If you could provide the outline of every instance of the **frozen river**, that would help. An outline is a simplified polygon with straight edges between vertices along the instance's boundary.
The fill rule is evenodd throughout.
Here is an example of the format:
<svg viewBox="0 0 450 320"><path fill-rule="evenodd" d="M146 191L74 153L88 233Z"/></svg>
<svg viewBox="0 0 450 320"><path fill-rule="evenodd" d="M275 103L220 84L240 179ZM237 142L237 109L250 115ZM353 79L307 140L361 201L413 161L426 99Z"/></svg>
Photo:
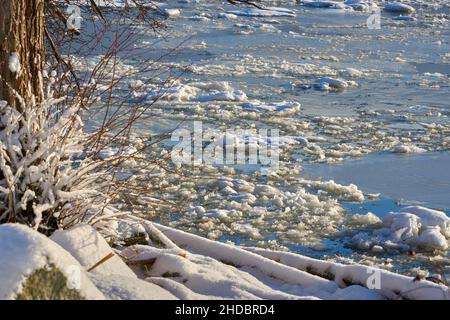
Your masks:
<svg viewBox="0 0 450 320"><path fill-rule="evenodd" d="M209 134L217 138L226 129L279 129L281 138L280 167L274 175L261 175L255 166L182 166L177 173L160 172L149 183L165 187L153 197L179 204L175 209L156 208L151 214L154 219L217 240L280 249L287 249L317 257L341 261L355 261L413 274L421 268L437 273L450 273L448 250L425 250L414 257L407 256L404 246L389 247L371 232L379 226L367 216L355 223L354 214L365 215L370 212L381 218L389 211L396 211L411 203L448 211L450 204L450 16L448 1L410 1L417 11L409 18L399 18L399 14L381 10L380 29L367 28L367 19L376 12L361 12L348 7L337 9L315 8L289 2L271 3L286 8L263 12L209 1L186 3L171 1L160 8L178 8L181 14L167 18L168 30L164 38L141 28L142 41L137 45L133 58L124 57L122 63L131 68L139 66L141 59L165 57L159 61L160 66L171 70L172 81L149 113L150 117L139 125L140 134L168 132L180 127L192 130L194 121L200 121ZM131 85L136 97L153 99L163 77L141 86ZM357 234L367 232L369 246L361 246ZM148 215L149 206L144 203L139 210ZM168 140L162 149L174 146Z"/></svg>

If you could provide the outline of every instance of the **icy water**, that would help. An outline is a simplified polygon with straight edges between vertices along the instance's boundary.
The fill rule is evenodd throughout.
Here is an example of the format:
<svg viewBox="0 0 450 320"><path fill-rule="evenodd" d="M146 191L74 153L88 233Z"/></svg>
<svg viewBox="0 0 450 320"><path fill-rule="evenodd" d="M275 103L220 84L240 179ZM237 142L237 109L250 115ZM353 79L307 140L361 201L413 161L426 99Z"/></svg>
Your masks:
<svg viewBox="0 0 450 320"><path fill-rule="evenodd" d="M409 154L378 154L370 155L362 159L345 161L344 163L335 165L321 164L308 165L303 169L314 178L332 179L339 183L346 184L354 183L364 191L371 193L381 193L384 197L388 197L403 203L440 207L448 210L450 206L450 154L446 153Z"/></svg>
<svg viewBox="0 0 450 320"><path fill-rule="evenodd" d="M399 20L397 14L381 12L381 30L367 29L366 20L371 14L352 10L312 8L284 1L272 3L289 9L287 16L249 17L242 8L207 1L184 4L171 1L167 7L180 9L181 15L166 19L169 29L167 38L157 37L146 29L140 30L143 40L136 47L138 54L132 59L124 57L122 63L131 68L139 66L141 60L168 54L158 62L176 77L159 101L148 113L150 117L139 125L138 137L151 133L159 134L180 127L192 130L194 120L199 121L217 138L226 129L270 128L280 130L282 141L280 170L274 175L261 175L257 166L182 166L177 174L157 169L134 171L144 182L162 187L161 191L150 196L166 203L177 203L176 209L143 202L134 209L161 222L217 240L293 251L319 258L376 265L413 275L421 269L450 275L448 251L424 252L412 257L401 251L378 252L356 248L351 238L360 231L371 230L372 226L364 223L353 225L348 216L371 212L380 218L409 204L421 204L448 212L450 201L450 20L448 3L444 1L410 2L416 7L415 21ZM134 90L137 97L153 98L162 77L152 79L155 85L146 85ZM330 87L323 78L341 79L342 88ZM158 152L169 152L174 143L167 140Z"/></svg>

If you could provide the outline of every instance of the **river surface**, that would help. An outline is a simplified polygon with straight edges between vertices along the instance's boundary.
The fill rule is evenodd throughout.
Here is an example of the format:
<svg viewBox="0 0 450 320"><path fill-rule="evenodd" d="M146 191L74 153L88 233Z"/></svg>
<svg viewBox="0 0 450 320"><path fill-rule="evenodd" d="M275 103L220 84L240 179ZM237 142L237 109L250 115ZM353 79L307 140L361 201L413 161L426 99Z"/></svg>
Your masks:
<svg viewBox="0 0 450 320"><path fill-rule="evenodd" d="M273 175L261 174L259 165L206 165L196 168L189 165L180 166L180 175L158 172L146 183L166 186L164 190L151 196L181 204L175 209L158 208L150 215L153 219L217 240L293 251L323 259L371 264L413 275L421 269L449 274L448 251L407 256L404 252L377 252L355 248L351 244L352 235L369 227L347 225L348 216L371 212L380 218L407 205L418 204L450 213L450 26L448 1L409 2L416 8L413 21L398 19L399 15L381 11L381 29L368 29L366 22L371 13L348 10L313 8L289 2L272 2L289 10L287 15L250 16L245 8L219 4L215 1L184 3L172 1L161 8L179 8L180 15L167 18L168 30L163 37L141 28L142 41L136 45L133 58L123 57L123 64L135 68L145 59L168 54L159 61L161 67L170 69L174 80L148 114L149 118L139 124L137 135L157 134L179 128L194 129L193 121L202 121L202 127L218 138L226 129L279 129L281 140L279 172ZM156 87L165 79L143 74L155 83L136 88L136 96L152 98ZM160 146L170 151L175 142L168 140ZM341 87L332 87L329 78L339 79ZM140 210L144 213L155 206L143 205ZM339 188L325 183L333 179Z"/></svg>

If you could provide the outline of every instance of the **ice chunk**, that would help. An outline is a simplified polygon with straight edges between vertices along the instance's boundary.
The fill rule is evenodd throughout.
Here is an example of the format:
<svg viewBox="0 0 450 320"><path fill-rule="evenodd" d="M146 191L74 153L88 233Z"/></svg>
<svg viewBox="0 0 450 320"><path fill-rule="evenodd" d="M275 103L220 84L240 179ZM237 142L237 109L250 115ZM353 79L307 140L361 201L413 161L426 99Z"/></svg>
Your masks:
<svg viewBox="0 0 450 320"><path fill-rule="evenodd" d="M431 226L439 226L442 232L445 236L450 238L450 219L445 213L441 211L435 210L420 206L409 206L399 210L402 212L406 212L411 213L417 216L421 219L421 222L424 227Z"/></svg>
<svg viewBox="0 0 450 320"><path fill-rule="evenodd" d="M258 101L249 101L240 105L247 110L258 112L278 112L284 114L294 114L299 112L301 107L300 103L296 102L285 102L264 104Z"/></svg>
<svg viewBox="0 0 450 320"><path fill-rule="evenodd" d="M352 9L351 7L341 2L331 1L304 1L303 4L304 6L309 7L318 8L337 9Z"/></svg>
<svg viewBox="0 0 450 320"><path fill-rule="evenodd" d="M219 209L212 209L214 210L210 210L204 214L205 217L221 219L228 219L229 215L233 212L231 210Z"/></svg>
<svg viewBox="0 0 450 320"><path fill-rule="evenodd" d="M440 233L440 228L437 226L433 227L428 227L423 231L422 232L416 241L417 246L427 249L436 249L447 250L448 248L448 242L444 235Z"/></svg>
<svg viewBox="0 0 450 320"><path fill-rule="evenodd" d="M199 102L218 101L235 101L239 102L247 100L247 96L243 91L239 90L233 90L235 91L230 91L213 93L196 98L196 99L193 100Z"/></svg>
<svg viewBox="0 0 450 320"><path fill-rule="evenodd" d="M347 81L340 79L328 77L324 77L320 79L320 83L324 83L328 84L329 87L337 89L344 89L348 87Z"/></svg>
<svg viewBox="0 0 450 320"><path fill-rule="evenodd" d="M398 2L393 2L389 3L386 3L384 7L385 12L386 11L400 13L411 13L415 12L415 10L412 6L408 5Z"/></svg>
<svg viewBox="0 0 450 320"><path fill-rule="evenodd" d="M163 14L168 17L176 17L180 15L181 13L179 9L173 8L166 8L164 9L163 10Z"/></svg>
<svg viewBox="0 0 450 320"><path fill-rule="evenodd" d="M372 225L376 224L381 223L381 219L372 213L370 212L366 214L355 214L348 217L347 223L355 225Z"/></svg>
<svg viewBox="0 0 450 320"><path fill-rule="evenodd" d="M422 153L427 151L427 150L416 146L412 144L398 144L392 148L392 152L397 153Z"/></svg>
<svg viewBox="0 0 450 320"><path fill-rule="evenodd" d="M259 17L295 17L296 15L294 11L285 8L273 7L268 7L264 9L264 10L256 8L244 8L240 10L233 10L226 13L231 14L238 16Z"/></svg>
<svg viewBox="0 0 450 320"><path fill-rule="evenodd" d="M410 206L404 208L399 212L393 212L386 215L383 219L383 227L370 232L361 232L355 235L352 239L353 244L360 249L367 249L379 246L391 250L397 250L404 251L417 248L427 251L438 250L448 250L448 238L450 238L450 218L443 212L418 206Z"/></svg>
<svg viewBox="0 0 450 320"><path fill-rule="evenodd" d="M417 21L417 18L410 16L399 15L399 16L394 17L393 20L404 21Z"/></svg>

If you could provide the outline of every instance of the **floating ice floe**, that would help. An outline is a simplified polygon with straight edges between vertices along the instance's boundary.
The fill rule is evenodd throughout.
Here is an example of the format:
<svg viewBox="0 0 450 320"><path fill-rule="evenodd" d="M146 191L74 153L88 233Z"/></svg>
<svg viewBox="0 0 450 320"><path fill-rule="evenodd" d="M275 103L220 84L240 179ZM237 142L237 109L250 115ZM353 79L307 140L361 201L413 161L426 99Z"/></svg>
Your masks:
<svg viewBox="0 0 450 320"><path fill-rule="evenodd" d="M416 146L412 144L399 144L395 146L394 146L392 150L393 153L423 153L427 151L427 150Z"/></svg>
<svg viewBox="0 0 450 320"><path fill-rule="evenodd" d="M232 90L234 91L230 91L213 93L206 95L198 97L192 101L200 102L217 101L235 101L239 102L247 100L247 96L243 91L239 90Z"/></svg>
<svg viewBox="0 0 450 320"><path fill-rule="evenodd" d="M256 29L267 32L280 32L280 30L276 28L276 27L271 24L265 23L258 23L260 24L255 24L254 27Z"/></svg>
<svg viewBox="0 0 450 320"><path fill-rule="evenodd" d="M229 218L238 214L236 210L216 209L212 209L214 210L210 210L204 214L205 217L212 218L216 218L222 220L228 219Z"/></svg>
<svg viewBox="0 0 450 320"><path fill-rule="evenodd" d="M408 5L398 2L392 2L390 3L386 3L384 7L385 12L386 11L398 13L412 13L416 11L412 6Z"/></svg>
<svg viewBox="0 0 450 320"><path fill-rule="evenodd" d="M400 16L393 17L393 20L404 21L417 21L417 18L410 16L398 15Z"/></svg>
<svg viewBox="0 0 450 320"><path fill-rule="evenodd" d="M295 11L289 9L276 7L268 7L263 10L264 9L252 8L246 8L238 10L232 10L227 12L228 14L232 14L237 16L260 17L295 17L296 15Z"/></svg>
<svg viewBox="0 0 450 320"><path fill-rule="evenodd" d="M131 254L136 259L145 259L156 257L158 264L157 268L151 270L153 275L158 275L165 271L168 266L174 266L173 274L181 275L173 280L180 282L186 278L185 286L197 293L213 295L216 289L206 285L213 281L221 284L222 296L235 296L239 292L242 298L247 298L250 292L257 297L274 297L275 291L280 299L293 298L289 297L285 293L295 294L299 298L311 298L311 295L324 299L358 299L362 297L368 299L448 299L449 291L447 287L427 281L414 282L411 277L397 274L387 271L356 264L352 265L345 265L329 261L323 261L288 252L283 252L257 248L245 248L212 241L164 226L155 225L161 231L175 243L188 251L183 264L168 261L164 259L159 260L163 252L136 246L125 250L123 254L127 256ZM370 279L376 270L381 276L380 290L369 290ZM249 276L238 275L213 261L227 261L230 266L237 266L238 270L247 272ZM250 275L255 276L260 282L257 286L261 289L255 292ZM172 287L167 285L171 282L167 280L165 285L161 282L157 283L171 292ZM234 293L229 294L229 286L235 281ZM229 277L219 282L220 276L215 273L221 273ZM181 258L174 256L172 260L183 262ZM269 279L271 289L264 286ZM189 262L197 262L196 267Z"/></svg>
<svg viewBox="0 0 450 320"><path fill-rule="evenodd" d="M349 87L353 87L358 85L355 81L348 81L341 79L337 78L325 77L324 77L319 79L319 83L313 84L313 88L320 90L326 91L331 90L343 90Z"/></svg>
<svg viewBox="0 0 450 320"><path fill-rule="evenodd" d="M370 212L366 214L357 214L349 215L346 222L347 224L354 225L368 226L380 224L382 221L379 217L374 214Z"/></svg>
<svg viewBox="0 0 450 320"><path fill-rule="evenodd" d="M233 90L229 83L224 81L212 82L195 82L188 84L183 84L176 80L174 83L166 85L168 87L161 87L156 85L150 84L140 87L134 92L135 100L144 100L149 101L158 99L159 101L194 102L225 101L231 101L242 102L248 100L245 92L238 90Z"/></svg>
<svg viewBox="0 0 450 320"><path fill-rule="evenodd" d="M131 146L127 146L122 148L112 147L106 148L100 151L98 155L100 159L106 159L111 157L124 156L122 157L130 156L136 153L137 153L137 149L135 147Z"/></svg>
<svg viewBox="0 0 450 320"><path fill-rule="evenodd" d="M301 107L300 103L296 102L287 102L273 103L265 104L258 101L249 101L241 104L241 106L246 110L257 112L277 112L285 114L294 114L299 112Z"/></svg>
<svg viewBox="0 0 450 320"><path fill-rule="evenodd" d="M346 68L338 71L341 72L339 73L346 75L350 77L359 77L364 75L364 72L354 68Z"/></svg>
<svg viewBox="0 0 450 320"><path fill-rule="evenodd" d="M178 9L174 8L164 8L162 11L163 14L167 17L176 17L180 15L181 13L182 12Z"/></svg>
<svg viewBox="0 0 450 320"><path fill-rule="evenodd" d="M378 9L378 5L374 2L370 1L352 0L348 0L344 2L344 4L349 6L354 9L353 10L357 11L366 12L370 12L375 10Z"/></svg>
<svg viewBox="0 0 450 320"><path fill-rule="evenodd" d="M313 181L305 180L301 182L307 185L312 188L328 193L328 194L337 196L341 199L354 202L364 202L365 198L363 192L359 190L357 186L353 184L347 186L339 184L332 180L323 182L321 181Z"/></svg>
<svg viewBox="0 0 450 320"><path fill-rule="evenodd" d="M309 7L318 8L337 9L345 10L352 9L351 7L341 2L331 1L304 1L303 4L304 6Z"/></svg>
<svg viewBox="0 0 450 320"><path fill-rule="evenodd" d="M200 13L200 14L189 17L188 19L194 21L198 21L207 22L211 21L211 17L210 17L204 13Z"/></svg>
<svg viewBox="0 0 450 320"><path fill-rule="evenodd" d="M219 18L231 20L235 20L238 19L238 16L234 14L228 13L220 13L216 16Z"/></svg>
<svg viewBox="0 0 450 320"><path fill-rule="evenodd" d="M375 245L388 250L405 251L413 249L421 249L426 251L433 250L447 250L449 246L450 230L450 218L443 212L419 206L410 206L404 208L398 212L387 214L383 219L383 223L382 227L371 232L360 232L353 237L352 241L355 246L361 249L370 249Z"/></svg>
<svg viewBox="0 0 450 320"><path fill-rule="evenodd" d="M88 275L91 280L100 291L104 294L107 299L118 300L152 300L156 299L161 300L172 300L177 298L160 287L144 280L138 279L137 275L128 267L120 257L116 255L103 237L93 228L87 225L78 225L68 230L58 230L52 235L50 239L57 243L68 252L80 263L83 268L87 269L91 268L104 258L112 254L113 256L94 268ZM128 225L128 228L136 227ZM141 234L146 231L140 230Z"/></svg>

